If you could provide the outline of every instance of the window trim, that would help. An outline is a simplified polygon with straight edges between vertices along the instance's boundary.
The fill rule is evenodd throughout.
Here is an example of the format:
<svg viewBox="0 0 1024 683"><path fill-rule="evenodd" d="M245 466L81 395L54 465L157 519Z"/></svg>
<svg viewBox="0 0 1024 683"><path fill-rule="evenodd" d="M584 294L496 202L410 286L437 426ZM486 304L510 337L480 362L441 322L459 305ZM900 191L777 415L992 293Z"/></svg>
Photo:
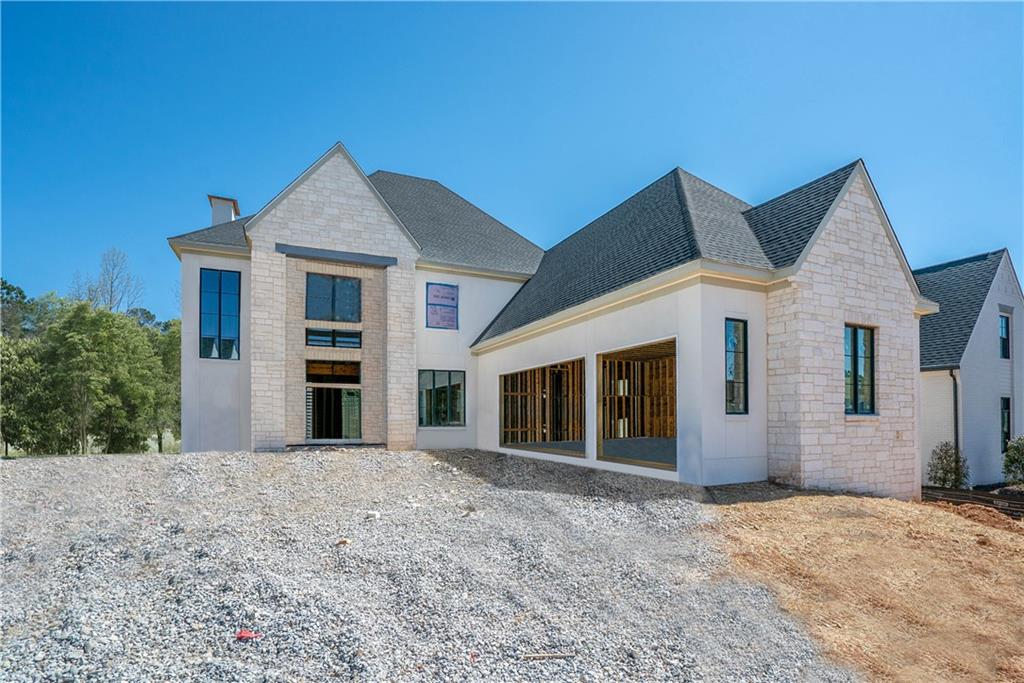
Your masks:
<svg viewBox="0 0 1024 683"><path fill-rule="evenodd" d="M362 278L350 276L311 271L306 271L306 279L304 309L304 320L309 321L347 323L362 323ZM309 317L309 287L310 277L320 277L331 278L331 318L315 318ZM340 279L355 281L359 286L359 300L357 310L357 318L354 320L341 320L336 317L337 291L335 282Z"/></svg>
<svg viewBox="0 0 1024 683"><path fill-rule="evenodd" d="M845 336L847 328L854 331L851 347L851 360L852 368L851 373L853 384L853 410L846 408L845 403L845 364L846 356L844 347L844 374L843 378L844 398L844 411L847 416L877 416L877 373L876 369L877 359L876 328L868 326L845 323L843 341L845 345ZM871 387L870 410L866 411L859 410L859 386L857 369L859 360L858 349L858 336L865 330L871 332Z"/></svg>
<svg viewBox="0 0 1024 683"><path fill-rule="evenodd" d="M468 372L464 369L447 369L421 368L417 371L417 429L464 429L467 425L466 406L468 402L467 397L467 384L466 377ZM423 424L423 415L421 411L421 393L425 390L420 387L420 376L426 372L431 372L431 391L436 390L436 373L441 372L449 373L462 373L462 391L461 422L448 422L444 424ZM448 392L448 398L447 415L452 415L452 392ZM451 383L449 378L449 388Z"/></svg>
<svg viewBox="0 0 1024 683"><path fill-rule="evenodd" d="M1002 396L1000 400L1000 453L1005 454L1007 450L1008 443L1012 438L1012 401L1010 397ZM1005 423L1006 430L1003 429L1003 419L1004 415L1006 419Z"/></svg>
<svg viewBox="0 0 1024 683"><path fill-rule="evenodd" d="M242 356L241 349L241 332L242 280L240 271L213 268L199 267L199 286L198 291L199 295L198 316L199 329L198 339L199 345L198 354L199 360L217 360L240 361ZM222 333L223 320L222 303L221 299L223 295L222 277L223 273L230 273L238 276L238 292L234 294L238 297L238 314L234 316L238 319L238 336L232 339L236 342L237 357L224 357L220 355L220 345L224 337ZM218 284L216 293L218 301L216 347L218 352L218 356L202 356L202 347L204 335L202 330L203 310L202 300L204 292L202 283L204 272L210 272L217 273Z"/></svg>
<svg viewBox="0 0 1024 683"><path fill-rule="evenodd" d="M425 327L428 329L433 329L453 331L458 331L460 323L459 316L460 289L458 284L435 282L427 282L425 286L425 306L424 310L425 320ZM455 327L448 327L433 325L429 325L429 308L432 306L455 309ZM434 304L430 303L430 290L431 286L451 287L456 290L456 303L454 306L447 304Z"/></svg>
<svg viewBox="0 0 1024 683"><path fill-rule="evenodd" d="M723 386L726 390L725 403L725 415L749 415L749 325L748 320L729 317L725 317L723 330L724 334L723 339L725 350L725 373ZM729 323L743 323L743 379L742 383L744 388L742 411L730 410L728 398L728 361L730 353L738 353L734 351L729 351L727 342Z"/></svg>
<svg viewBox="0 0 1024 683"><path fill-rule="evenodd" d="M1000 359L1010 359L1012 355L1011 334L1011 317L1007 314L999 314L999 354ZM1005 329L1006 335L1003 337L1003 326L1005 320Z"/></svg>

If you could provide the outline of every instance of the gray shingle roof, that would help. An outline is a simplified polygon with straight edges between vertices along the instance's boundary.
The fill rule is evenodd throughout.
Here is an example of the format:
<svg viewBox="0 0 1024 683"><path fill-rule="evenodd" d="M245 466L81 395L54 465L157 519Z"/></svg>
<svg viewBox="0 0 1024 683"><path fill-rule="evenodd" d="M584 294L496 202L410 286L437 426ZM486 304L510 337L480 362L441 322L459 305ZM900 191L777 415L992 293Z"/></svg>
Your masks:
<svg viewBox="0 0 1024 683"><path fill-rule="evenodd" d="M794 264L857 165L855 161L822 177L745 211L743 215L767 258L775 268L784 268Z"/></svg>
<svg viewBox="0 0 1024 683"><path fill-rule="evenodd" d="M437 181L378 170L367 177L420 245L422 257L426 260L481 269L531 275L536 271L543 255L543 250Z"/></svg>
<svg viewBox="0 0 1024 683"><path fill-rule="evenodd" d="M1002 249L916 270L913 273L922 295L939 304L940 309L938 313L921 318L920 325L921 369L937 369L958 367L1006 249Z"/></svg>
<svg viewBox="0 0 1024 683"><path fill-rule="evenodd" d="M477 339L479 343L700 257L768 270L793 265L859 162L855 162L755 207L678 168L670 172L546 252L537 272L520 290Z"/></svg>
<svg viewBox="0 0 1024 683"><path fill-rule="evenodd" d="M251 215L228 222L193 231L169 238L170 242L188 243L197 245L224 246L242 248L248 248L245 233L245 225L252 217Z"/></svg>

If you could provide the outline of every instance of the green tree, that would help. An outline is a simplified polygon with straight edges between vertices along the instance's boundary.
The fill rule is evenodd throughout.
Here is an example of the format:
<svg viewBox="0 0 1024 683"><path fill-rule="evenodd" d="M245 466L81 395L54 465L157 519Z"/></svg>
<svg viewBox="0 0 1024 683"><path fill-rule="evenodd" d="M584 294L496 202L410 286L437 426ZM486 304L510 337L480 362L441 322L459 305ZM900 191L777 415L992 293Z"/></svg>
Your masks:
<svg viewBox="0 0 1024 683"><path fill-rule="evenodd" d="M29 306L29 300L24 291L0 277L0 330L3 336L9 339L17 339L24 336L24 328Z"/></svg>
<svg viewBox="0 0 1024 683"><path fill-rule="evenodd" d="M1024 435L1020 435L1008 442L1004 456L1003 474L1007 482L1020 484L1024 482Z"/></svg>
<svg viewBox="0 0 1024 683"><path fill-rule="evenodd" d="M157 437L158 452L164 452L164 433L170 430L176 439L180 439L180 320L172 320L160 324L159 329L152 327L147 328L151 344L160 366L155 386L155 394L152 419L152 427Z"/></svg>
<svg viewBox="0 0 1024 683"><path fill-rule="evenodd" d="M158 360L144 330L130 318L83 302L68 306L42 336L40 362L45 366L61 412L71 420L79 453L88 453L91 435L105 452L141 451L148 435L156 390L155 384L160 371Z"/></svg>

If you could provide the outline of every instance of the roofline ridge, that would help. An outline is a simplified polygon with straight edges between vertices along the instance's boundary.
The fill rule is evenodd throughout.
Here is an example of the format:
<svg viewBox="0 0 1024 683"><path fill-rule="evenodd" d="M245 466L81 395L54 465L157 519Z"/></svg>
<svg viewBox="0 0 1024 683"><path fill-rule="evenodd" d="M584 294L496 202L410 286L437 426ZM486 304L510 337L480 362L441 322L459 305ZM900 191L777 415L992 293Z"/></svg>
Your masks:
<svg viewBox="0 0 1024 683"><path fill-rule="evenodd" d="M934 264L916 269L912 271L915 275L947 268L974 261L980 261L997 254L1002 254L1008 252L1008 247L1003 247L998 249L979 253L972 255Z"/></svg>
<svg viewBox="0 0 1024 683"><path fill-rule="evenodd" d="M675 173L677 166L627 197L614 206L599 215L568 235L545 251L545 254L551 252L571 238L583 231L592 224L616 210L635 197L653 186L668 176Z"/></svg>
<svg viewBox="0 0 1024 683"><path fill-rule="evenodd" d="M689 224L689 231L697 251L698 258L704 258L704 249L700 237L699 232L696 228L693 216L690 210L690 201L683 180L682 174L687 172L678 165L673 173L674 184L679 205Z"/></svg>
<svg viewBox="0 0 1024 683"><path fill-rule="evenodd" d="M681 174L684 174L701 182L729 197L743 204L748 208L743 211L754 207L748 202L700 176L688 171L680 166L676 166L676 171Z"/></svg>
<svg viewBox="0 0 1024 683"><path fill-rule="evenodd" d="M817 182L828 176L848 168L853 168L859 164L864 165L863 158L858 158L851 162L827 172L800 185L751 207L741 213L746 213L801 190Z"/></svg>
<svg viewBox="0 0 1024 683"><path fill-rule="evenodd" d="M405 177L435 183L443 186L443 183L433 178L429 178L410 174L391 171L384 169L378 169L368 175L368 177L379 173Z"/></svg>

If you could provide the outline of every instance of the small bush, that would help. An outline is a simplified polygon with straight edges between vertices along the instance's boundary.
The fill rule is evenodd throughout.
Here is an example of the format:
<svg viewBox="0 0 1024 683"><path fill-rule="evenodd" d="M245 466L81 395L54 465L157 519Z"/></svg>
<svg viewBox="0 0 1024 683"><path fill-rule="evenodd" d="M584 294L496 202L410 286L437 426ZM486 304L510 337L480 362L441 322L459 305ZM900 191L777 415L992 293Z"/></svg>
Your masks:
<svg viewBox="0 0 1024 683"><path fill-rule="evenodd" d="M969 475L969 469L967 461L951 442L947 441L940 443L933 449L928 466L928 479L931 484L938 487L959 489L968 487Z"/></svg>
<svg viewBox="0 0 1024 683"><path fill-rule="evenodd" d="M1003 471L1006 481L1010 483L1024 483L1024 435L1021 435L1008 442L1004 458Z"/></svg>

